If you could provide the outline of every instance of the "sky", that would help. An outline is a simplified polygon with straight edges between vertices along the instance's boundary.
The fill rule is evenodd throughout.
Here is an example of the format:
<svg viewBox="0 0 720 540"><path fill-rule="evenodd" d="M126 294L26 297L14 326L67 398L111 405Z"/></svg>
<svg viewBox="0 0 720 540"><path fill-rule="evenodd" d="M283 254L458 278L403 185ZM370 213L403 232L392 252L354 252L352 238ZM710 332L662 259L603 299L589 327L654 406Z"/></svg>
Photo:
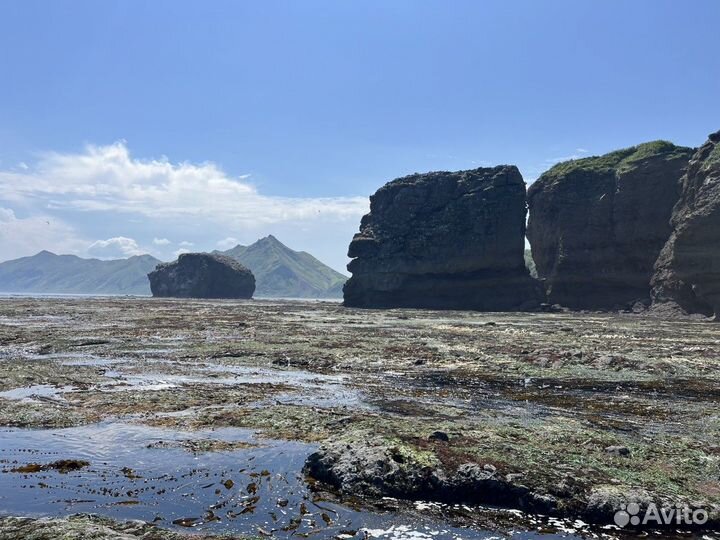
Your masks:
<svg viewBox="0 0 720 540"><path fill-rule="evenodd" d="M345 270L347 246L369 204L368 197L385 182L410 173L516 164L529 184L557 161L597 154L659 138L694 147L720 127L720 56L717 51L720 3L715 0L452 0L307 0L207 1L161 0L11 0L0 2L0 262L43 250L104 258L149 253L168 261L181 252L224 249L272 234L294 249L306 250L338 270Z"/></svg>

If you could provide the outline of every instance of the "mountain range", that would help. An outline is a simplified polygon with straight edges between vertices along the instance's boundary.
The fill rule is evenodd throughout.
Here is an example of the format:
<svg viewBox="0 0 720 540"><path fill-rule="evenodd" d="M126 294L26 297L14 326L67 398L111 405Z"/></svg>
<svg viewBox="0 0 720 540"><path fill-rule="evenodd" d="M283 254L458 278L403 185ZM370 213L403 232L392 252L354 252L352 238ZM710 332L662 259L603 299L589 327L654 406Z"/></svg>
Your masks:
<svg viewBox="0 0 720 540"><path fill-rule="evenodd" d="M0 263L0 291L18 293L112 294L142 295L150 294L149 283L147 273L154 269L161 261L149 255L134 256L126 259L108 260L86 259L71 255L57 255L48 251L42 251L36 255L17 259Z"/></svg>
<svg viewBox="0 0 720 540"><path fill-rule="evenodd" d="M149 255L143 255L114 260L85 259L72 255L56 255L46 250L34 255L0 263L0 291L11 293L115 294L140 295L150 295L148 275L161 261ZM255 297L318 298L342 297L342 286L347 278L324 264L306 252L292 250L270 235L248 246L239 245L229 250L218 252L232 257L251 270L256 278Z"/></svg>

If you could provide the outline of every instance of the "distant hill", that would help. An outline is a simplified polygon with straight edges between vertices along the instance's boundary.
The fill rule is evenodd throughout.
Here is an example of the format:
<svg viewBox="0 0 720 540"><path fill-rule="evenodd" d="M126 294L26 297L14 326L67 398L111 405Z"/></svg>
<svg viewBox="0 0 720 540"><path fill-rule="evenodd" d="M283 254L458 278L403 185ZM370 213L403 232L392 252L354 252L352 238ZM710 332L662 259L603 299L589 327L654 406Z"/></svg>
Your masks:
<svg viewBox="0 0 720 540"><path fill-rule="evenodd" d="M114 260L85 259L72 255L57 255L47 251L34 255L0 263L0 292L21 293L112 294L151 295L147 276L161 261L149 255L144 255ZM342 298L342 287L347 278L324 264L309 254L292 250L271 235L248 246L237 246L221 253L236 259L252 271L256 279L255 297L324 298Z"/></svg>
<svg viewBox="0 0 720 540"><path fill-rule="evenodd" d="M248 246L239 245L226 251L219 252L235 259L252 271L256 279L255 297L329 298L334 297L342 297L342 287L347 277L327 266L305 251L293 251L271 235Z"/></svg>
<svg viewBox="0 0 720 540"><path fill-rule="evenodd" d="M109 260L85 259L72 255L57 255L47 251L42 251L34 256L26 257L0 263L0 292L40 293L95 294L119 294L150 295L150 290L147 275L161 261L149 255L134 256L127 259Z"/></svg>

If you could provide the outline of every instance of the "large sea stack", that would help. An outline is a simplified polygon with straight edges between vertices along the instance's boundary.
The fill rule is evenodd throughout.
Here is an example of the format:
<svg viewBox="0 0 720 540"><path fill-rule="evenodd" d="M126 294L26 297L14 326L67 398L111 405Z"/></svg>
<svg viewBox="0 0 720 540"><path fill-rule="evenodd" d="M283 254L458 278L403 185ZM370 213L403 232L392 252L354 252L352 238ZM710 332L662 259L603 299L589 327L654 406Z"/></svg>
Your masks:
<svg viewBox="0 0 720 540"><path fill-rule="evenodd" d="M518 169L512 165L456 172L436 172L412 175L389 182L370 198L370 213L362 218L360 229L351 242L348 255L353 259L348 266L353 275L344 287L344 301L347 306L374 308L409 307L439 309L464 309L494 311L533 309L540 304L542 292L539 283L530 277L524 259L526 206L525 202L526 186Z"/></svg>
<svg viewBox="0 0 720 540"><path fill-rule="evenodd" d="M720 131L709 136L709 140L695 152L681 181L681 196L672 213L672 234L659 256L653 281L653 299L656 307L663 304L676 306L686 313L696 313L715 316L715 320L720 320Z"/></svg>
<svg viewBox="0 0 720 540"><path fill-rule="evenodd" d="M673 207L679 199L680 179L694 150L663 141L656 141L602 155L560 163L542 175L528 190L529 213L528 236L539 277L545 279L549 302L575 309L607 310L627 307L639 301L649 303L654 262L671 233L670 219Z"/></svg>
<svg viewBox="0 0 720 540"><path fill-rule="evenodd" d="M153 296L160 297L203 298L218 298L247 299L252 297L255 289L255 279L252 272L235 260L224 255L200 253L189 253L180 255L175 262L159 264L148 276Z"/></svg>

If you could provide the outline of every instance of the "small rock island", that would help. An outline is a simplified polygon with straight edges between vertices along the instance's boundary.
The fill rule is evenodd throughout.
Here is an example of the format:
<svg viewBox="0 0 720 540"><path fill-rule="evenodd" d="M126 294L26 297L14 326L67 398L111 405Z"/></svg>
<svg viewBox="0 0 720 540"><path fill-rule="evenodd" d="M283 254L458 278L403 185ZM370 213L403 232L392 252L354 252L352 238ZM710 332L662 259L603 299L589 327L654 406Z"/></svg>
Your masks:
<svg viewBox="0 0 720 540"><path fill-rule="evenodd" d="M199 253L188 253L180 255L175 262L159 264L148 276L153 297L161 297L227 299L251 299L255 289L255 278L251 271L235 260L227 256L217 254Z"/></svg>

